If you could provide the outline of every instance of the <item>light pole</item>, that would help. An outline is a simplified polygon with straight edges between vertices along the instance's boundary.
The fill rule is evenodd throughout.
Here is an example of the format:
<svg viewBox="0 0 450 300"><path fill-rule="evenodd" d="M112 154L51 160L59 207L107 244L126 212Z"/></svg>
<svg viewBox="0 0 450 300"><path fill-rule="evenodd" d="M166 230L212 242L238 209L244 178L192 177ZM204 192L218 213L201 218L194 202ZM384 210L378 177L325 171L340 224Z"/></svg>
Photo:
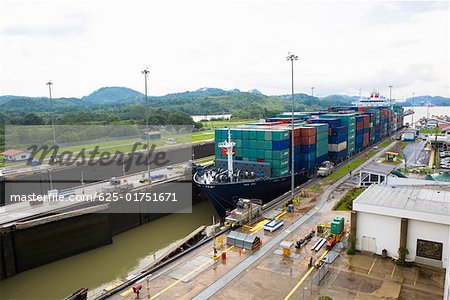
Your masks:
<svg viewBox="0 0 450 300"><path fill-rule="evenodd" d="M414 114L414 95L415 95L413 91L412 96L412 111L413 113L411 115L411 128L414 128L414 116L413 118Z"/></svg>
<svg viewBox="0 0 450 300"><path fill-rule="evenodd" d="M49 97L51 106L51 110L50 114L52 130L53 140L53 144L56 145L56 138L54 125L53 114L53 102L52 98L51 87L53 84L50 80L45 84L49 86Z"/></svg>
<svg viewBox="0 0 450 300"><path fill-rule="evenodd" d="M392 110L392 87L394 86L390 85L388 86L389 88L389 99L391 108Z"/></svg>
<svg viewBox="0 0 450 300"><path fill-rule="evenodd" d="M292 117L291 130L292 128L291 135L291 203L293 202L294 198L295 177L294 176L295 171L294 146L294 61L298 60L298 56L288 53L287 60L291 62L291 81L292 103Z"/></svg>
<svg viewBox="0 0 450 300"><path fill-rule="evenodd" d="M314 97L314 88L316 87L311 87L311 96Z"/></svg>
<svg viewBox="0 0 450 300"><path fill-rule="evenodd" d="M147 86L147 79L149 72L148 68L147 68L141 72L144 76L145 82L145 102L146 108L145 112L146 124L146 135L143 136L146 136L147 144L147 166L148 178L149 182L151 181L150 166L150 158L149 139L149 132L148 113L148 105Z"/></svg>

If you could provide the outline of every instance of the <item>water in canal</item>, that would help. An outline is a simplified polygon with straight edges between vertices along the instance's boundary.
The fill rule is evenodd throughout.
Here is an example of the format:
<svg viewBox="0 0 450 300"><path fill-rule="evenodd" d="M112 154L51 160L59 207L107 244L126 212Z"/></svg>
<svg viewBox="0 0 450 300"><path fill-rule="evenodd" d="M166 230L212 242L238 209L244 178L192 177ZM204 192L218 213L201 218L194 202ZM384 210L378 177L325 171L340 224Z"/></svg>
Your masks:
<svg viewBox="0 0 450 300"><path fill-rule="evenodd" d="M113 237L113 244L89 251L24 272L0 282L0 299L61 299L82 287L94 288L118 278L126 277L129 271L136 267L141 259L185 236L201 225L212 223L213 209L209 202L205 201L194 205L192 214L172 214Z"/></svg>

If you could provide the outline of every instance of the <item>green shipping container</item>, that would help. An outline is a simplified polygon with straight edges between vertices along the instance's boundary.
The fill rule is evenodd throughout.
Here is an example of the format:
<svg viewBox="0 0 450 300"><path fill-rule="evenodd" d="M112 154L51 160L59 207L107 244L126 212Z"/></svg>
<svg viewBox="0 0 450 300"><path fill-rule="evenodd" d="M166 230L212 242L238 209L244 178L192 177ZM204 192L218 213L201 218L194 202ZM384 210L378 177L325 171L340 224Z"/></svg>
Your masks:
<svg viewBox="0 0 450 300"><path fill-rule="evenodd" d="M236 147L235 150L235 156L239 156L241 157L243 156L243 152L242 148L240 148Z"/></svg>
<svg viewBox="0 0 450 300"><path fill-rule="evenodd" d="M280 141L289 139L289 135L287 130L281 130L279 131L273 131L272 134L272 140L275 141Z"/></svg>
<svg viewBox="0 0 450 300"><path fill-rule="evenodd" d="M257 140L262 141L266 140L265 139L265 131L259 130L261 131L257 131Z"/></svg>
<svg viewBox="0 0 450 300"><path fill-rule="evenodd" d="M250 140L256 140L257 138L257 131L253 130L251 130L250 133Z"/></svg>
<svg viewBox="0 0 450 300"><path fill-rule="evenodd" d="M265 141L263 140L258 140L257 143L257 149L259 149L263 150L265 146Z"/></svg>
<svg viewBox="0 0 450 300"><path fill-rule="evenodd" d="M259 158L264 158L265 156L265 151L262 149L257 149L257 152L256 157Z"/></svg>
<svg viewBox="0 0 450 300"><path fill-rule="evenodd" d="M272 141L264 141L264 145L263 149L268 150L272 150Z"/></svg>
<svg viewBox="0 0 450 300"><path fill-rule="evenodd" d="M249 148L252 149L257 149L257 141L255 140L250 140L249 143Z"/></svg>
<svg viewBox="0 0 450 300"><path fill-rule="evenodd" d="M272 160L272 151L270 150L265 150L264 153L264 157L267 163L267 160Z"/></svg>
<svg viewBox="0 0 450 300"><path fill-rule="evenodd" d="M267 141L272 141L272 131L266 131L264 132L265 138L263 138Z"/></svg>
<svg viewBox="0 0 450 300"><path fill-rule="evenodd" d="M289 170L287 169L272 169L272 177L278 177L285 176L289 174Z"/></svg>
<svg viewBox="0 0 450 300"><path fill-rule="evenodd" d="M281 159L289 157L289 150L286 150L278 151L275 150L273 151L272 152L273 159Z"/></svg>
<svg viewBox="0 0 450 300"><path fill-rule="evenodd" d="M242 148L242 140L240 139L236 139L235 141L234 139L235 144L235 148L236 147Z"/></svg>
<svg viewBox="0 0 450 300"><path fill-rule="evenodd" d="M272 168L278 169L285 168L289 168L289 159L287 158L283 159L272 159L272 165L271 163Z"/></svg>
<svg viewBox="0 0 450 300"><path fill-rule="evenodd" d="M256 158L257 156L257 150L255 149L250 149L249 153L249 157L252 158Z"/></svg>
<svg viewBox="0 0 450 300"><path fill-rule="evenodd" d="M242 130L242 139L245 140L249 140L250 138L250 132L247 130Z"/></svg>

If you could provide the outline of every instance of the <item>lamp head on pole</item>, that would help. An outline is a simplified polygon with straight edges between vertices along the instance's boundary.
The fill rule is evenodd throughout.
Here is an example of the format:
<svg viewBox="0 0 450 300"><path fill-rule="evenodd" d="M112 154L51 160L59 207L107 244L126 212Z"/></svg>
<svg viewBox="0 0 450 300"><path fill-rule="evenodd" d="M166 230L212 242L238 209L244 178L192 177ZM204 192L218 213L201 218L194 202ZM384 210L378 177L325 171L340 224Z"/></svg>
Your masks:
<svg viewBox="0 0 450 300"><path fill-rule="evenodd" d="M293 54L289 54L291 53L289 51L287 58L286 57L287 61L293 61L298 60L298 56Z"/></svg>
<svg viewBox="0 0 450 300"><path fill-rule="evenodd" d="M49 86L54 84L50 81L52 80L49 80L46 84L46 85L50 85Z"/></svg>
<svg viewBox="0 0 450 300"><path fill-rule="evenodd" d="M146 78L150 72L147 67L146 69L141 72L141 73L145 75Z"/></svg>

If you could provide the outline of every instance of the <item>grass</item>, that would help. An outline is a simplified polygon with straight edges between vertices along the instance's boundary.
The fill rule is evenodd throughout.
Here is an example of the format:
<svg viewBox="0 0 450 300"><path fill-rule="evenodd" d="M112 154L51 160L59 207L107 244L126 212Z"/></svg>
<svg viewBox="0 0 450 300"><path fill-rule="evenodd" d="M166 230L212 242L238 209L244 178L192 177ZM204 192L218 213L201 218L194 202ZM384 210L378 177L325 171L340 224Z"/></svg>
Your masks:
<svg viewBox="0 0 450 300"><path fill-rule="evenodd" d="M441 132L439 128L425 129L427 128L421 128L419 132L421 133L430 134L440 134Z"/></svg>
<svg viewBox="0 0 450 300"><path fill-rule="evenodd" d="M377 147L381 148L380 149L387 147L391 142L392 144L392 140L390 139L389 139L385 141Z"/></svg>
<svg viewBox="0 0 450 300"><path fill-rule="evenodd" d="M85 149L85 153L90 157L93 149L97 146L99 147L99 151L107 151L113 154L119 152L128 153L132 151L136 142L140 142L142 144L135 147L136 150L143 150L146 144L145 140L138 138L132 138L130 139L113 140L109 141L96 143L94 142L80 145L64 147L59 148L58 153L61 153L65 151L72 152L74 156L83 149ZM174 138L176 144L202 141L214 139L214 130L207 130L198 132L177 134L165 135L164 134L160 140L150 140L149 143L156 146L156 148L168 145L166 142L168 138ZM52 151L46 155L46 159L50 158ZM12 167L18 163L11 163ZM95 157L99 157L98 153ZM1 161L0 166L2 166Z"/></svg>
<svg viewBox="0 0 450 300"><path fill-rule="evenodd" d="M404 169L399 169L400 172L405 173L411 173L424 175L436 173L436 170L431 168L417 168L413 169L407 168L402 168Z"/></svg>
<svg viewBox="0 0 450 300"><path fill-rule="evenodd" d="M399 147L397 143L393 146L387 151L385 152L396 152L399 154L396 159L396 160L392 162L384 160L383 162L387 164L394 165L402 164L405 159L403 152L403 150L405 147L409 142L401 141L401 145Z"/></svg>
<svg viewBox="0 0 450 300"><path fill-rule="evenodd" d="M371 150L363 155L364 156L357 157L350 162L342 166L331 174L309 188L310 192L318 193L323 190L322 185L329 184L339 179L351 171L353 172L354 170L366 161L371 158L376 154L382 149L386 147L394 141L389 139L378 145L379 150L374 150L376 149Z"/></svg>
<svg viewBox="0 0 450 300"><path fill-rule="evenodd" d="M356 168L366 161L366 159L362 157L358 157L354 159L354 160L343 166L339 169L328 176L324 179L324 182L329 182L337 180L346 174L351 170L353 171ZM372 150L375 151L377 150Z"/></svg>
<svg viewBox="0 0 450 300"><path fill-rule="evenodd" d="M352 209L353 200L354 200L367 188L365 187L361 187L359 188L354 188L350 190L334 205L333 209L336 210L347 211L351 211Z"/></svg>
<svg viewBox="0 0 450 300"><path fill-rule="evenodd" d="M200 165L208 163L213 162L215 158L213 157L210 158L198 161L197 164L201 164Z"/></svg>
<svg viewBox="0 0 450 300"><path fill-rule="evenodd" d="M258 120L254 119L247 119L245 120L227 120L207 121L203 121L202 123L204 128L212 128L225 127L241 125L251 122L254 122Z"/></svg>

